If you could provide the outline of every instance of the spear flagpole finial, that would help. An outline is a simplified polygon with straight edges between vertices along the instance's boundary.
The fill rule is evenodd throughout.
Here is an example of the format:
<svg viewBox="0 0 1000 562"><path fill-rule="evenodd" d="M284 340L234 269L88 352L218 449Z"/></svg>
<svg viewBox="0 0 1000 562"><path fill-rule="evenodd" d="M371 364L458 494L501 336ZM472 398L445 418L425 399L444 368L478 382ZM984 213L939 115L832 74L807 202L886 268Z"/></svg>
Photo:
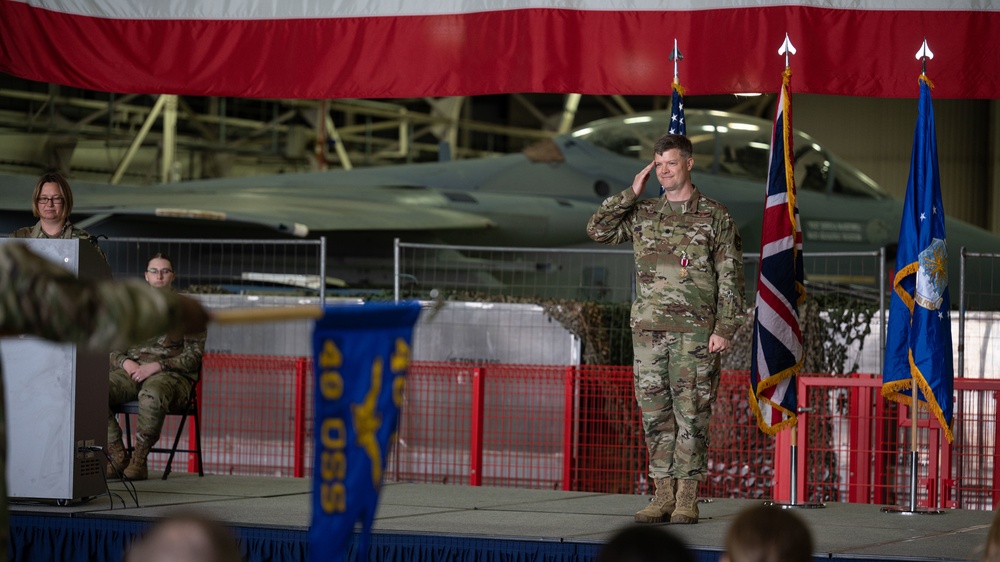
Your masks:
<svg viewBox="0 0 1000 562"><path fill-rule="evenodd" d="M789 54L793 55L797 52L794 46L791 42L789 37L787 33L781 46L778 51L779 55L785 55L785 64L787 68L789 65Z"/></svg>
<svg viewBox="0 0 1000 562"><path fill-rule="evenodd" d="M679 50L677 43L677 39L675 37L673 49L668 58L674 63L674 83L679 85L679 74L678 65L679 61L683 60L683 56Z"/></svg>
<svg viewBox="0 0 1000 562"><path fill-rule="evenodd" d="M921 47L918 51L914 57L922 62L922 75L926 75L926 64L928 59L932 59L934 56L933 52L930 50L925 36Z"/></svg>

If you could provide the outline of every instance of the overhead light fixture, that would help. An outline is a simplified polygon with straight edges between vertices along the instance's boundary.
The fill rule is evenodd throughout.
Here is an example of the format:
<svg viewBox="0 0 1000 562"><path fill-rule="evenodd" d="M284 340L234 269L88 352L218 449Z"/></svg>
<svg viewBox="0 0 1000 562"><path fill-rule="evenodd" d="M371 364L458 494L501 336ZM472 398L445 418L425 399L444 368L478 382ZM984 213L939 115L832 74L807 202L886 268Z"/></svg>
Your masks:
<svg viewBox="0 0 1000 562"><path fill-rule="evenodd" d="M728 132L729 129L725 126L703 125L702 130L706 132L716 132L721 134Z"/></svg>

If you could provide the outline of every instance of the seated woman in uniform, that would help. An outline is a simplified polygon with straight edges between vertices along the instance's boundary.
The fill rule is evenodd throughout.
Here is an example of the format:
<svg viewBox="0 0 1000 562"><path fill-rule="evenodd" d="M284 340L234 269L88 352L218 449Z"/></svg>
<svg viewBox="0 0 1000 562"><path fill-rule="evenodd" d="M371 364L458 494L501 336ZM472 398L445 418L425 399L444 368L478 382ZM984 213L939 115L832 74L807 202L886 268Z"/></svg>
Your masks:
<svg viewBox="0 0 1000 562"><path fill-rule="evenodd" d="M110 355L109 392L108 445L109 462L106 473L109 478L115 478L122 474L130 480L145 480L148 475L146 460L150 449L159 439L164 420L168 412L180 409L187 405L191 391L199 377L206 333L175 338L167 335L158 336L123 351L113 351ZM138 399L139 405L135 446L130 460L126 464L126 453L122 439L122 430L112 410L115 406ZM153 287L171 292L175 274L172 259L158 252L148 261L144 279Z"/></svg>

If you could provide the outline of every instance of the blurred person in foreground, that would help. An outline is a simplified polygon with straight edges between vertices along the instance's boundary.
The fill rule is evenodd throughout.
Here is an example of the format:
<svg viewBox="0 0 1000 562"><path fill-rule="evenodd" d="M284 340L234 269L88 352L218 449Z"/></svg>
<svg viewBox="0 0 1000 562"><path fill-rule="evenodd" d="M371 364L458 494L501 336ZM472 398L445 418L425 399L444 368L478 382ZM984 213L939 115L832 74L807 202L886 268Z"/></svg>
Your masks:
<svg viewBox="0 0 1000 562"><path fill-rule="evenodd" d="M812 562L814 547L811 532L802 519L788 510L771 505L759 505L740 512L727 531L725 542L725 552L720 559L721 562Z"/></svg>
<svg viewBox="0 0 1000 562"><path fill-rule="evenodd" d="M171 292L158 290L138 281L117 282L80 280L67 271L30 251L24 244L9 241L0 244L0 337L28 334L59 342L69 342L96 350L123 347L159 333L168 332L177 335L204 332L210 317L198 302ZM6 458L6 420L3 410L4 401L2 375L0 371L0 544L0 561L6 560L9 537L9 518L7 508Z"/></svg>
<svg viewBox="0 0 1000 562"><path fill-rule="evenodd" d="M721 378L720 354L728 349L732 338L746 316L741 238L734 220L724 205L704 195L692 184L693 145L684 135L665 135L655 142L653 161L636 174L631 186L604 201L590 220L586 231L593 240L611 245L632 241L636 274L636 297L631 310L635 396L640 409L649 459L648 474L655 483L655 494L648 505L635 514L635 522L686 524L698 523L697 487L707 476L710 416ZM639 200L650 174L654 172L664 191L660 197Z"/></svg>
<svg viewBox="0 0 1000 562"><path fill-rule="evenodd" d="M112 351L110 355L108 433L108 447L109 461L106 471L107 478L117 478L121 473L130 480L144 480L148 477L147 458L150 450L159 439L166 416L169 412L182 410L188 403L192 389L199 379L206 338L205 332L176 338L168 334L156 335L123 351ZM144 274L146 282L155 289L172 293L176 272L172 259L158 252L148 261ZM129 460L122 439L122 430L112 410L115 406L138 399L139 407L135 444Z"/></svg>
<svg viewBox="0 0 1000 562"><path fill-rule="evenodd" d="M695 557L684 542L665 529L658 527L632 525L618 530L603 547L596 558L596 562L695 562Z"/></svg>
<svg viewBox="0 0 1000 562"><path fill-rule="evenodd" d="M67 179L57 172L44 173L37 181L32 192L32 214L40 220L33 226L20 228L11 233L10 238L33 238L78 239L85 240L93 244L103 259L107 262L107 257L92 236L84 230L76 227L68 220L73 208L73 195Z"/></svg>
<svg viewBox="0 0 1000 562"><path fill-rule="evenodd" d="M125 554L124 562L243 562L234 534L224 525L196 512L185 511L176 513L155 523L141 538L132 544Z"/></svg>
<svg viewBox="0 0 1000 562"><path fill-rule="evenodd" d="M1000 510L996 510L990 527L987 536L982 559L983 562L1000 562Z"/></svg>

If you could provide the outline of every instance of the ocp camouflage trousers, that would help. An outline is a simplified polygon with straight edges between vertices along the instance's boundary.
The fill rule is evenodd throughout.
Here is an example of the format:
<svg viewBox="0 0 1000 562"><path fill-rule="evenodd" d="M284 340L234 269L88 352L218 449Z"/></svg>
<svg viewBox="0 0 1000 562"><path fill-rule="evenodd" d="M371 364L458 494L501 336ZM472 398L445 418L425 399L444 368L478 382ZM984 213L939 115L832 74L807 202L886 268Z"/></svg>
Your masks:
<svg viewBox="0 0 1000 562"><path fill-rule="evenodd" d="M642 415L643 426L649 457L649 475L651 479L668 478L704 480L706 476L711 406L716 399L720 377L720 355L707 352L709 334L637 330L633 330L635 396Z"/></svg>
<svg viewBox="0 0 1000 562"><path fill-rule="evenodd" d="M122 439L122 430L110 408L134 400L139 400L139 410L136 434L145 441L150 441L150 446L158 440L167 413L173 409L180 409L187 404L193 383L189 378L174 372L162 371L149 377L140 383L134 382L123 369L112 369L109 374L109 396L108 443Z"/></svg>

